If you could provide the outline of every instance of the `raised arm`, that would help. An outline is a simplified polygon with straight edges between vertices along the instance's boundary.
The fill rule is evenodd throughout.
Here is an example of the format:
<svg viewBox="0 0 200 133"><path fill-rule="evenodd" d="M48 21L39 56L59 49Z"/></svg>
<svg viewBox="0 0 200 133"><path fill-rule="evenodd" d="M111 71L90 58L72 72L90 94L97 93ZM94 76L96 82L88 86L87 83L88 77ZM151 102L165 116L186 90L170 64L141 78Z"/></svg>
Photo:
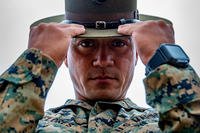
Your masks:
<svg viewBox="0 0 200 133"><path fill-rule="evenodd" d="M200 80L198 76L189 64L187 67L179 67L165 63L158 66L148 74L144 81L145 86L146 90L147 102L150 105L158 111L160 116L159 122L159 126L162 131L169 132L181 132L185 131L196 132L200 132L200 96ZM161 21L147 21L145 22L141 22L134 24L123 25L119 27L118 31L123 34L132 35L133 41L137 48L137 51L144 65L146 65L152 58L156 51L160 46L161 44L166 43L175 44L174 36L174 32L172 26Z"/></svg>
<svg viewBox="0 0 200 133"><path fill-rule="evenodd" d="M84 27L79 25L73 25L57 24L42 24L31 29L28 48L17 60L11 67L0 76L0 132L34 132L38 122L43 116L44 112L44 105L45 101L48 91L52 84L56 74L57 70L60 66L66 57L67 49L72 37L76 35L80 34L84 32Z"/></svg>

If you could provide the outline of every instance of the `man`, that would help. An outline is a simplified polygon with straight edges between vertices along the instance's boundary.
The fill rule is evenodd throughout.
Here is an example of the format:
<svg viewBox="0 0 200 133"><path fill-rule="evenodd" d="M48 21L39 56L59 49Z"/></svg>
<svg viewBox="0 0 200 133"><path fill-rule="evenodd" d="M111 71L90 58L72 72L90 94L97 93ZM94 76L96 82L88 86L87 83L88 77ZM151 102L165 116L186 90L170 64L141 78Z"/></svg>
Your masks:
<svg viewBox="0 0 200 133"><path fill-rule="evenodd" d="M84 0L84 2L80 0L66 0L66 24L60 23L41 24L31 28L28 48L18 59L0 78L0 97L1 101L0 114L0 128L1 132L99 132L193 132L200 132L200 108L199 104L200 92L200 79L188 63L189 61L185 53L180 48L175 45L174 34L172 26L162 21L152 21L138 22L138 16L135 0ZM57 69L60 67L63 61L69 69L70 75L73 82L76 98L76 100L67 100L63 106L56 108L50 109L44 113L44 102L49 89L55 77ZM139 107L125 97L134 73L134 69L137 63L138 55L147 68L146 73L147 76L144 81L147 95L147 102L155 109L147 109ZM165 59L161 58L163 53L167 55Z"/></svg>

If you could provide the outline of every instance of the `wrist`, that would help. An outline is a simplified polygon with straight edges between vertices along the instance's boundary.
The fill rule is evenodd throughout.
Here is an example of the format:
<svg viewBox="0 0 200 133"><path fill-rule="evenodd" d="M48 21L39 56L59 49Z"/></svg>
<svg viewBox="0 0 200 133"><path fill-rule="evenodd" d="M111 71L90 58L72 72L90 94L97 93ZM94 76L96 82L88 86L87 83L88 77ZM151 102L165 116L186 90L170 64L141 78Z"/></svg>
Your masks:
<svg viewBox="0 0 200 133"><path fill-rule="evenodd" d="M179 68L184 68L188 66L189 62L189 58L180 46L173 44L161 44L160 47L159 47L151 58L146 65L146 71L145 75L147 75L153 70L159 66L163 64L169 64Z"/></svg>

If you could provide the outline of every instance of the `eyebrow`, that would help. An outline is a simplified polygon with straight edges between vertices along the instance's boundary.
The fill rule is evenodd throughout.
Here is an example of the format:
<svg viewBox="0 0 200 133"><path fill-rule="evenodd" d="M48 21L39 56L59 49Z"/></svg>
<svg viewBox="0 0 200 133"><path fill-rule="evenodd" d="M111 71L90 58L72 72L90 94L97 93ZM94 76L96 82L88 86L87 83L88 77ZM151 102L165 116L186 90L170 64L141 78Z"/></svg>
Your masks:
<svg viewBox="0 0 200 133"><path fill-rule="evenodd" d="M79 42L80 40L77 39L81 39L81 42L83 40L92 40L96 38L92 37L91 38L89 37L86 38L85 36L85 38L81 37L73 37L71 41L71 44L75 44L76 45L78 40ZM132 45L133 43L133 41L131 36L117 36L119 37L115 36L117 37L103 37L106 38L112 38L113 40L123 38L122 40L127 39L129 40ZM99 37L98 39L100 39Z"/></svg>

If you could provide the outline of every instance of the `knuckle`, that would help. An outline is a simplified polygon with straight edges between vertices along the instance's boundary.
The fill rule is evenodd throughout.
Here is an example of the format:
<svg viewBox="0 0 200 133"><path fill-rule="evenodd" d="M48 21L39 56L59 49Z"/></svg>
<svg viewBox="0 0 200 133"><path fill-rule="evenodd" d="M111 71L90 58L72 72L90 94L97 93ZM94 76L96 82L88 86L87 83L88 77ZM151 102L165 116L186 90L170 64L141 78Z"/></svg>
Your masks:
<svg viewBox="0 0 200 133"><path fill-rule="evenodd" d="M146 23L144 24L146 25L155 25L156 23L156 21L154 20L150 20L145 22L148 22Z"/></svg>
<svg viewBox="0 0 200 133"><path fill-rule="evenodd" d="M40 23L38 26L39 31L40 30L49 29L55 29L56 28L56 24L54 23Z"/></svg>
<svg viewBox="0 0 200 133"><path fill-rule="evenodd" d="M148 29L150 27L155 27L157 25L155 20L146 20L148 21L143 21L145 22L141 23L141 25L145 30L145 28Z"/></svg>
<svg viewBox="0 0 200 133"><path fill-rule="evenodd" d="M35 30L33 31L41 32L45 30L47 26L47 24L45 23L41 23L31 29Z"/></svg>
<svg viewBox="0 0 200 133"><path fill-rule="evenodd" d="M48 29L53 30L57 28L55 24L49 23L51 24L48 24L47 28L50 28Z"/></svg>
<svg viewBox="0 0 200 133"><path fill-rule="evenodd" d="M157 23L162 25L166 25L166 22L163 20L157 20Z"/></svg>
<svg viewBox="0 0 200 133"><path fill-rule="evenodd" d="M147 22L143 24L146 26L153 26L166 27L167 25L167 24L165 21L161 20L147 20L149 21L145 21Z"/></svg>
<svg viewBox="0 0 200 133"><path fill-rule="evenodd" d="M33 26L31 27L30 28L30 32L35 31L36 28L37 30L37 26Z"/></svg>
<svg viewBox="0 0 200 133"><path fill-rule="evenodd" d="M40 29L42 29L46 28L48 24L44 23L40 23L37 27Z"/></svg>
<svg viewBox="0 0 200 133"><path fill-rule="evenodd" d="M163 27L168 27L168 25L165 21L161 20L158 20L157 22L158 26Z"/></svg>

